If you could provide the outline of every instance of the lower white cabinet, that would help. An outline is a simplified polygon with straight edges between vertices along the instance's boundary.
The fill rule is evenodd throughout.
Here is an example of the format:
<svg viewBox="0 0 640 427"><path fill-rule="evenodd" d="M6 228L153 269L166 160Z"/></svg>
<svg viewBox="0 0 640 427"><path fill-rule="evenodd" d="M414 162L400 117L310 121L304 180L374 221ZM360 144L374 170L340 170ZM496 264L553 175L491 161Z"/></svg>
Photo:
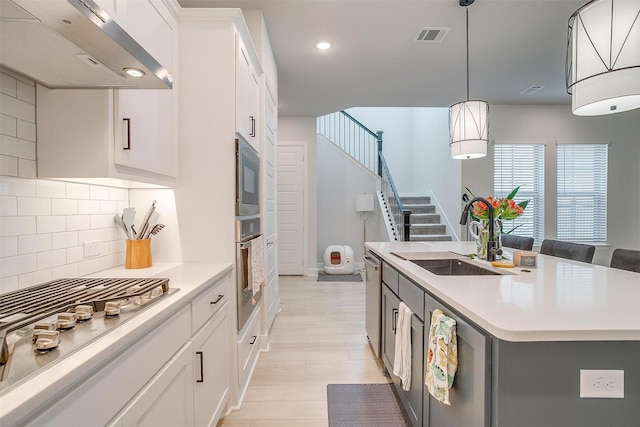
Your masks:
<svg viewBox="0 0 640 427"><path fill-rule="evenodd" d="M260 306L254 310L253 315L246 324L244 330L239 339L237 344L238 362L238 382L241 389L245 387L251 372L257 360L260 337Z"/></svg>
<svg viewBox="0 0 640 427"><path fill-rule="evenodd" d="M194 425L194 418L192 374L193 370L192 345L189 341L140 392L129 404L115 421L115 425L148 427L167 426L182 426L186 427Z"/></svg>
<svg viewBox="0 0 640 427"><path fill-rule="evenodd" d="M195 393L194 397L195 423L196 427L204 427L215 426L223 412L229 395L228 356L229 351L228 340L228 310L229 304L227 303L217 312L193 338L194 373Z"/></svg>

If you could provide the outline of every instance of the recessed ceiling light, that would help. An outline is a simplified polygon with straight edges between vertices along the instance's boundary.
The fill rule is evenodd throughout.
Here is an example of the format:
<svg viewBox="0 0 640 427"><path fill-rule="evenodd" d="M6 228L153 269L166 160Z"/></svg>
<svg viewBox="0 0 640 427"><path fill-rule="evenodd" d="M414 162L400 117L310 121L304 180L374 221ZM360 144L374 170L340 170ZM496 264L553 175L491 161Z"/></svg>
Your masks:
<svg viewBox="0 0 640 427"><path fill-rule="evenodd" d="M325 50L329 49L333 46L331 42L325 41L321 41L317 43L316 44L316 48L320 50Z"/></svg>
<svg viewBox="0 0 640 427"><path fill-rule="evenodd" d="M123 71L125 74L131 77L135 77L137 78L142 77L145 75L144 71L141 70L136 68L124 68Z"/></svg>

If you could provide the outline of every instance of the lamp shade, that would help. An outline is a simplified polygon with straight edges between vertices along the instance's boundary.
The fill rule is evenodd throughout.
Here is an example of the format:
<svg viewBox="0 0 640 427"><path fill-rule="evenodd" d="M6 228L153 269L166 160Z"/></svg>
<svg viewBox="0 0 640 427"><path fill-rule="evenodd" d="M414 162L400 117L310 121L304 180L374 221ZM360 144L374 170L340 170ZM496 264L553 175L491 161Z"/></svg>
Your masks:
<svg viewBox="0 0 640 427"><path fill-rule="evenodd" d="M373 194L367 193L358 194L356 200L356 212L369 212L374 211L374 201Z"/></svg>
<svg viewBox="0 0 640 427"><path fill-rule="evenodd" d="M569 20L569 27L566 74L567 82L567 90L572 96L572 108L574 115L587 116L610 114L640 108L640 0L593 0L575 12Z"/></svg>
<svg viewBox="0 0 640 427"><path fill-rule="evenodd" d="M451 155L453 159L473 159L486 156L487 151L489 124L489 105L486 101L474 100L470 100L454 104L449 109L450 135L451 139L450 143Z"/></svg>

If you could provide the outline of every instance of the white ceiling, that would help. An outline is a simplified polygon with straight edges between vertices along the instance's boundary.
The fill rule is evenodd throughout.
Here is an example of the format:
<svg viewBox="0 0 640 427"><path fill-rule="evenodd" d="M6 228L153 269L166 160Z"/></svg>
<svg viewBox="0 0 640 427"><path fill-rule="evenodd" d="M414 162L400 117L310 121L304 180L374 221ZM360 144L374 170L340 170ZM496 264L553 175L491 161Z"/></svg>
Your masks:
<svg viewBox="0 0 640 427"><path fill-rule="evenodd" d="M178 0L183 7L237 7L263 11L278 69L279 95L279 114L286 116L315 116L351 107L408 107L447 107L466 98L465 58L465 9L453 0ZM470 99L485 99L491 104L568 104L571 100L565 89L565 64L568 18L588 0L477 0L469 7L470 79ZM421 27L443 27L452 29L441 43L414 42ZM325 52L314 49L315 42L325 39L332 41L335 47ZM532 85L543 85L543 89L528 96L519 93Z"/></svg>

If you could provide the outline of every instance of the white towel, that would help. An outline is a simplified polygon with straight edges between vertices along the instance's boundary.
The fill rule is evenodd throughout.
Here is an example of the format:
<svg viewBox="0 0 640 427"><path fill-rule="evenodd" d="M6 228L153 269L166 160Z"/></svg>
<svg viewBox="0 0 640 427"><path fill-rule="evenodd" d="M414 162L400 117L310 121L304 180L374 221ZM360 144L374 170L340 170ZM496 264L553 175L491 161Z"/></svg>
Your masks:
<svg viewBox="0 0 640 427"><path fill-rule="evenodd" d="M266 285L266 282L264 270L265 265L264 254L264 240L262 234L256 238L251 240L251 244L248 261L250 266L249 279L249 283L252 289L252 304L257 304L253 297L260 291L260 287Z"/></svg>
<svg viewBox="0 0 640 427"><path fill-rule="evenodd" d="M409 391L411 386L411 366L412 358L411 335L411 321L413 312L404 302L400 302L398 310L398 316L396 324L395 351L393 373L400 378L403 390Z"/></svg>

